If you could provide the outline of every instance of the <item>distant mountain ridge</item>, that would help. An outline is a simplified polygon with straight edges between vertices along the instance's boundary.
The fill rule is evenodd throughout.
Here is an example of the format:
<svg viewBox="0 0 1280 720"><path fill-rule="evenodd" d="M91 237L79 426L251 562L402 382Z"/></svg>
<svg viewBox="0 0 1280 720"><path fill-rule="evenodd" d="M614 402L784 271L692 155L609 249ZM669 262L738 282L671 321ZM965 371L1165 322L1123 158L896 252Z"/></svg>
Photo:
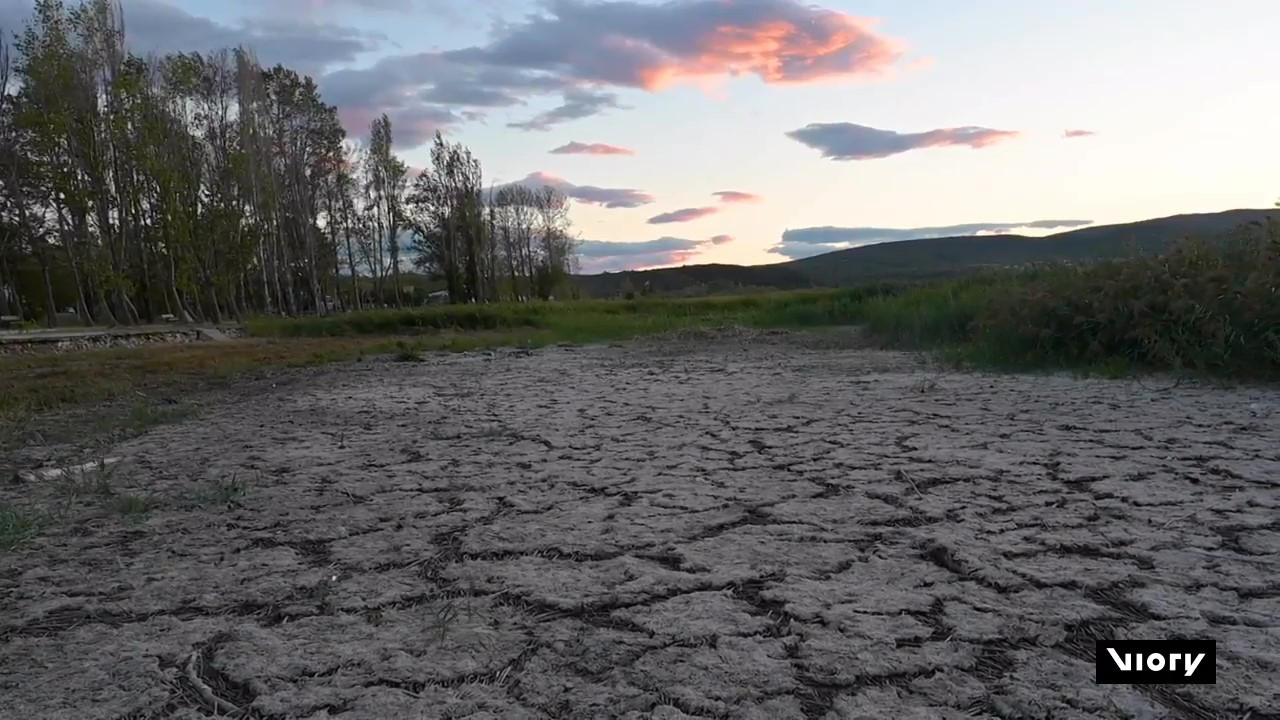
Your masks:
<svg viewBox="0 0 1280 720"><path fill-rule="evenodd" d="M1038 237L1015 235L964 236L893 241L846 249L782 263L754 266L714 264L577 276L578 283L589 297L621 296L629 291L640 293L647 283L650 292L665 294L709 294L757 289L793 289L841 286L867 282L919 280L952 277L992 268L1018 266L1031 263L1098 260L1165 251L1180 240L1190 237L1212 240L1224 238L1240 226L1274 217L1280 221L1280 208L1263 209L1239 209L1213 213L1185 214L1121 224L1095 226Z"/></svg>

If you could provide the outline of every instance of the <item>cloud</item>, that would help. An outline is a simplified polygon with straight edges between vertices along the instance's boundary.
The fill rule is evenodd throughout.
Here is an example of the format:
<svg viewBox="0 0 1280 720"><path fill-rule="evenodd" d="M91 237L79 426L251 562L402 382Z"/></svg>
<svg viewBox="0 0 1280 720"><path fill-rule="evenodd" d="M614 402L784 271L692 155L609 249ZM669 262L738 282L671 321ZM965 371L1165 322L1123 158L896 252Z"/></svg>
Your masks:
<svg viewBox="0 0 1280 720"><path fill-rule="evenodd" d="M1064 133L1064 138L1076 138L1092 136L1098 134L1094 131L1082 129L1067 129Z"/></svg>
<svg viewBox="0 0 1280 720"><path fill-rule="evenodd" d="M938 129L916 133L901 133L848 123L813 123L800 129L788 132L787 136L807 146L821 151L824 158L842 161L883 158L921 148L964 145L973 148L981 148L1018 136L1017 132L970 126Z"/></svg>
<svg viewBox="0 0 1280 720"><path fill-rule="evenodd" d="M393 144L397 151L406 147L415 147L430 141L437 130L443 130L461 120L457 115L447 110L431 106L415 106L406 108L391 110L388 114L392 127ZM367 137L372 121L377 117L371 110L360 108L339 108L339 119L352 137Z"/></svg>
<svg viewBox="0 0 1280 720"><path fill-rule="evenodd" d="M899 44L874 32L868 22L846 14L814 7L804 0L671 0L659 3L636 0L589 2L585 0L544 0L541 11L514 22L496 24L494 38L487 43L451 50L387 56L367 68L336 70L321 82L331 102L366 109L374 114L419 103L444 103L448 97L459 98L458 107L447 107L465 118L464 109L503 107L545 95L562 95L563 103L545 113L509 124L518 129L539 130L623 107L614 91L621 89L657 91L677 83L749 75L771 84L783 85L885 74L903 55ZM446 82L455 86L448 92L437 89ZM462 86L477 88L473 93L459 92Z"/></svg>
<svg viewBox="0 0 1280 720"><path fill-rule="evenodd" d="M718 245L733 240L729 235L719 235L706 240L693 240L669 236L647 241L631 242L581 241L578 246L584 272L593 273L650 268L669 265L684 264L696 257L707 245Z"/></svg>
<svg viewBox="0 0 1280 720"><path fill-rule="evenodd" d="M123 0L122 5L127 45L136 53L207 52L242 46L252 49L264 65L283 64L302 73L315 74L334 64L355 61L362 53L374 50L385 38L381 35L300 16L262 16L243 20L232 26L194 15L175 5L157 0ZM31 16L33 4L30 0L0 0L0 26L6 31L18 31Z"/></svg>
<svg viewBox="0 0 1280 720"><path fill-rule="evenodd" d="M660 214L650 218L646 221L650 224L659 224L680 223L693 221L719 212L719 208L713 207L703 207L699 208L686 208Z"/></svg>
<svg viewBox="0 0 1280 720"><path fill-rule="evenodd" d="M419 98L425 102L483 108L505 107L525 104L524 100L506 91L471 83L454 80L444 80L420 92Z"/></svg>
<svg viewBox="0 0 1280 720"><path fill-rule="evenodd" d="M595 115L607 109L623 108L615 94L581 89L571 89L564 91L562 104L525 121L508 123L508 127L526 130L546 131L555 125Z"/></svg>
<svg viewBox="0 0 1280 720"><path fill-rule="evenodd" d="M1011 233L1016 234L1042 234L1035 231L1077 228L1093 224L1091 220L1038 220L1028 222L1002 223L998 222L961 224L948 226L913 228L842 227L823 226L788 230L783 233L781 242L767 251L793 259L797 259L839 250L887 242L933 238L969 236Z"/></svg>
<svg viewBox="0 0 1280 720"><path fill-rule="evenodd" d="M415 0L276 0L282 10L317 11L321 10L352 9L368 11L393 12L409 12L415 8Z"/></svg>
<svg viewBox="0 0 1280 720"><path fill-rule="evenodd" d="M601 143L584 143L573 141L549 151L550 154L575 154L598 155L624 155L631 156L635 154L633 150L617 146Z"/></svg>
<svg viewBox="0 0 1280 720"><path fill-rule="evenodd" d="M763 199L758 195L746 192L736 191L719 191L711 194L718 197L722 203L754 203L759 202Z"/></svg>
<svg viewBox="0 0 1280 720"><path fill-rule="evenodd" d="M567 196L584 203L593 204L612 209L627 208L634 208L655 202L653 196L638 190L626 188L607 188L585 185L576 185L564 179L545 172L534 172L524 178L508 185L521 185L536 189L545 186L554 187Z"/></svg>
<svg viewBox="0 0 1280 720"><path fill-rule="evenodd" d="M627 0L603 3L580 0L552 0L545 5L549 13L511 27L490 46L474 49L474 55L494 65L545 70L584 82L657 90L683 80L713 76L753 74L767 83L783 84L884 72L903 54L898 44L872 32L865 21L843 13L820 9L799 0L752 0L746 3L721 0L681 0L656 4Z"/></svg>
<svg viewBox="0 0 1280 720"><path fill-rule="evenodd" d="M781 242L767 249L768 253L779 255L791 260L797 260L848 248L841 246L815 245L800 243L791 243Z"/></svg>

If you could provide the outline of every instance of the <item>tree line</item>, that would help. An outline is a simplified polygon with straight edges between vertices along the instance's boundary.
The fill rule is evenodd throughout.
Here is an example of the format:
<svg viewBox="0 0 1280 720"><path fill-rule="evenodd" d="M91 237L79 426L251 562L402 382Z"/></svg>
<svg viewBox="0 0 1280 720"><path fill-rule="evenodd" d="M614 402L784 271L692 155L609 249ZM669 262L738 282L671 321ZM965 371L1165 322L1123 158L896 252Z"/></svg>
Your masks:
<svg viewBox="0 0 1280 720"><path fill-rule="evenodd" d="M219 322L259 313L297 315L420 302L422 293L406 293L401 270L407 263L442 284L453 302L525 301L564 293L577 265L566 197L553 188L485 187L480 162L466 147L435 134L430 166L415 176L394 151L393 125L385 115L373 120L365 143L348 138L335 107L325 103L313 79L282 66L263 68L246 48L141 57L126 49L124 15L111 0L89 0L67 8L60 0L37 0L32 17L11 43L0 39L0 313L56 324L59 313L69 308L85 324L131 324L171 316L178 320Z"/></svg>

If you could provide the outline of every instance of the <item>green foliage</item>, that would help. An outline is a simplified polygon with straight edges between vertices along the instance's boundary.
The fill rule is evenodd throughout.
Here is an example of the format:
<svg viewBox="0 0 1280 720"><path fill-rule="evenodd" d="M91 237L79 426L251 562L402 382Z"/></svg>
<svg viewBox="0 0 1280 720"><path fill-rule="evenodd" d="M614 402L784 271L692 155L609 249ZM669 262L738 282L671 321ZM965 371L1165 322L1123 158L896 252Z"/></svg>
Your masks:
<svg viewBox="0 0 1280 720"><path fill-rule="evenodd" d="M1280 221L1249 225L1228 242L1185 241L1167 253L1081 266L1058 265L925 286L890 298L875 299L863 305L862 316L871 330L896 346L949 348L952 356L992 366L1090 368L1115 375L1137 368L1184 370L1202 374L1273 377L1280 371Z"/></svg>
<svg viewBox="0 0 1280 720"><path fill-rule="evenodd" d="M108 503L108 507L114 511L128 518L137 519L157 508L160 504L159 499L145 495L126 494L113 497Z"/></svg>
<svg viewBox="0 0 1280 720"><path fill-rule="evenodd" d="M905 286L869 285L839 290L809 290L748 295L689 298L642 297L630 300L589 300L442 306L397 310L382 310L307 318L259 317L248 322L250 334L265 337L308 337L382 335L438 335L442 333L515 333L528 338L539 334L570 341L606 340L683 327L734 324L762 327L805 327L846 324L859 318L862 302L900 292Z"/></svg>
<svg viewBox="0 0 1280 720"><path fill-rule="evenodd" d="M232 506L239 505L242 500L247 497L251 488L250 480L243 478L238 474L234 473L229 477L220 477L210 482L206 488L200 494L199 498L204 504Z"/></svg>
<svg viewBox="0 0 1280 720"><path fill-rule="evenodd" d="M396 340L396 352L394 359L399 362L421 362L423 359L420 352L403 340Z"/></svg>
<svg viewBox="0 0 1280 720"><path fill-rule="evenodd" d="M44 526L44 519L26 510L13 507L0 507L0 550L11 550L32 537Z"/></svg>

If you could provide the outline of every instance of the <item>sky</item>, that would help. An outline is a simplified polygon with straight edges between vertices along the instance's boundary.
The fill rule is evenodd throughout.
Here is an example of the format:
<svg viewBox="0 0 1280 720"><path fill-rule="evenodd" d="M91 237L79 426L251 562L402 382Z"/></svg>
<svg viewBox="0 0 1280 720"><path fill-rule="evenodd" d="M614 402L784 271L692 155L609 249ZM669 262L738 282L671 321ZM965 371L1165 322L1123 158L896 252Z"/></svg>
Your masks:
<svg viewBox="0 0 1280 720"><path fill-rule="evenodd" d="M1270 28L1280 27L1280 4L1270 0L1078 0L1054 3L1019 0L611 0L123 0L128 42L140 51L201 50L244 43L266 63L280 62L313 75L353 136L366 135L369 121L384 111L391 117L397 153L414 168L429 164L427 144L435 130L470 147L483 162L487 183L552 184L573 198L572 221L582 242L583 270L596 271L713 262L768 264L858 245L917 237L1008 232L1034 234L1183 213L1270 206L1280 195L1280 96L1275 87L1280 49ZM0 23L11 26L31 0L0 0Z"/></svg>

